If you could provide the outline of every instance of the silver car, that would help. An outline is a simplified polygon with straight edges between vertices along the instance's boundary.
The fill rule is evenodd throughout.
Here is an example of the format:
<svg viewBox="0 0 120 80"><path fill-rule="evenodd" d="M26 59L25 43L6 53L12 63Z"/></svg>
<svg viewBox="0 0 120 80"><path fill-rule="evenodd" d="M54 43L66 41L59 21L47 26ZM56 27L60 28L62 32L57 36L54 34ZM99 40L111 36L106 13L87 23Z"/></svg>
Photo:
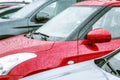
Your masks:
<svg viewBox="0 0 120 80"><path fill-rule="evenodd" d="M11 16L16 12L24 6L11 6L11 7L0 10L0 18L7 18Z"/></svg>
<svg viewBox="0 0 120 80"><path fill-rule="evenodd" d="M52 18L62 11L68 7L72 4L76 2L76 0L39 0L37 1L36 1L26 6L17 12L13 15L9 17L4 18L6 19L2 18L0 20L0 39L6 38L12 36L18 35L20 34L29 32L36 29L41 26L50 19Z"/></svg>

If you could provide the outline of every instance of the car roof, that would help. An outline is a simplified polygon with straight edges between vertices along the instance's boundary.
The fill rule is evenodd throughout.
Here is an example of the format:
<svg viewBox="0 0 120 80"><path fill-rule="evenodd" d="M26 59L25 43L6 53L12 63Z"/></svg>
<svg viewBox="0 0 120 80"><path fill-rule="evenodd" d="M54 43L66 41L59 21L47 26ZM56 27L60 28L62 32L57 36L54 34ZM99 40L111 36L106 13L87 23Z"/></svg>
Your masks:
<svg viewBox="0 0 120 80"><path fill-rule="evenodd" d="M84 1L73 4L75 6L120 6L120 0L87 0L89 1Z"/></svg>

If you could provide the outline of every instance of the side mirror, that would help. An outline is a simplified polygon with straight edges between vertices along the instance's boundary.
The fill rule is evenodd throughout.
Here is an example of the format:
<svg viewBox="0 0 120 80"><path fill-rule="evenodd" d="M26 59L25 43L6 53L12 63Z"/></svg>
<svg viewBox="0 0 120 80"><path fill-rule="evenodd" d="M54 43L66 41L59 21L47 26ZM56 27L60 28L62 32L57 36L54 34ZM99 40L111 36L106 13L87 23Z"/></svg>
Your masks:
<svg viewBox="0 0 120 80"><path fill-rule="evenodd" d="M111 40L111 36L110 32L106 30L101 28L96 28L98 29L95 29L91 31L87 34L87 40L93 43L98 43L107 42Z"/></svg>
<svg viewBox="0 0 120 80"><path fill-rule="evenodd" d="M38 12L40 13L36 14L36 20L39 22L47 22L50 18L49 14L42 12Z"/></svg>

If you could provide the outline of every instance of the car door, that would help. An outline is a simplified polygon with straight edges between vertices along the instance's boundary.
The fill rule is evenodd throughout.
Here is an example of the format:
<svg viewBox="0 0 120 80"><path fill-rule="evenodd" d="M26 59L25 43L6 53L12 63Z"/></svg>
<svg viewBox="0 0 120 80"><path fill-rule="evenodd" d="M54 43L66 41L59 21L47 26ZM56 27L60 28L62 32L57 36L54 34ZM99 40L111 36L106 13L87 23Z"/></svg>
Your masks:
<svg viewBox="0 0 120 80"><path fill-rule="evenodd" d="M102 11L105 13L99 13L92 21L94 22L95 19L98 19L92 26L90 24L88 30L88 31L87 30L85 34L87 35L88 32L99 28L101 28L110 32L112 40L108 42L96 43L89 44L85 43L85 40L81 41L80 39L78 44L79 50L78 49L79 53L79 60L82 61L91 59L100 57L115 49L119 47L120 41L120 14L119 16L120 12L120 7L110 7L107 12ZM101 14L102 14L102 16L98 16ZM98 17L99 17L100 17L99 20Z"/></svg>
<svg viewBox="0 0 120 80"><path fill-rule="evenodd" d="M29 24L29 30L32 31L30 30L35 30L44 24L49 20L61 12L65 9L70 6L77 1L75 0L51 0L53 1L49 1L49 3L44 4L43 8L42 8L38 10L37 11L36 13L32 15L28 22Z"/></svg>

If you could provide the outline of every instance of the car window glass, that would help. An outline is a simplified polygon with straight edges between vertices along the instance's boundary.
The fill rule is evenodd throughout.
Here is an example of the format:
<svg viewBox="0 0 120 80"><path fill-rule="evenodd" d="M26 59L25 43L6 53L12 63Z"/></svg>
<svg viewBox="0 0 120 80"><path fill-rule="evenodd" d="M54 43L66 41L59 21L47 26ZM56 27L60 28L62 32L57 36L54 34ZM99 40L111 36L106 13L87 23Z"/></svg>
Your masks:
<svg viewBox="0 0 120 80"><path fill-rule="evenodd" d="M15 13L8 13L10 14L6 14L0 17L4 18L8 18Z"/></svg>
<svg viewBox="0 0 120 80"><path fill-rule="evenodd" d="M5 12L0 15L1 18L9 18L11 16L21 8L17 9L16 9Z"/></svg>
<svg viewBox="0 0 120 80"><path fill-rule="evenodd" d="M49 22L44 25L42 26L44 27L40 27L36 32L40 32L47 35L51 36L64 38L70 35L81 23L93 13L100 8L98 7L82 7L84 6L79 7L75 6L77 7L73 6L75 7L71 7L67 9L58 15L59 16L53 17L55 18L49 21ZM90 11L89 12L89 13L86 12ZM54 28L54 32L53 30Z"/></svg>
<svg viewBox="0 0 120 80"><path fill-rule="evenodd" d="M49 19L53 17L65 9L70 6L77 1L75 0L66 0L68 1L63 0L59 0L57 1L56 1L53 3L47 6L43 9L38 12L37 15L38 16L42 16L40 15L47 14L45 15L43 16L45 17L46 15Z"/></svg>
<svg viewBox="0 0 120 80"><path fill-rule="evenodd" d="M92 26L94 28L92 29L99 28L103 28L107 30L111 33L113 39L114 38L120 38L120 34L119 36L120 32L120 7L114 7L105 14Z"/></svg>
<svg viewBox="0 0 120 80"><path fill-rule="evenodd" d="M118 55L114 56L115 59L120 60L120 54L116 54Z"/></svg>
<svg viewBox="0 0 120 80"><path fill-rule="evenodd" d="M27 5L13 15L12 14L11 18L23 18L28 17L36 11L36 9L37 9L47 2L49 1L47 0L40 0L33 2Z"/></svg>
<svg viewBox="0 0 120 80"><path fill-rule="evenodd" d="M41 15L41 13L48 14L51 19L55 14L55 12L56 2L53 3L49 5L39 12L38 11L38 15Z"/></svg>

